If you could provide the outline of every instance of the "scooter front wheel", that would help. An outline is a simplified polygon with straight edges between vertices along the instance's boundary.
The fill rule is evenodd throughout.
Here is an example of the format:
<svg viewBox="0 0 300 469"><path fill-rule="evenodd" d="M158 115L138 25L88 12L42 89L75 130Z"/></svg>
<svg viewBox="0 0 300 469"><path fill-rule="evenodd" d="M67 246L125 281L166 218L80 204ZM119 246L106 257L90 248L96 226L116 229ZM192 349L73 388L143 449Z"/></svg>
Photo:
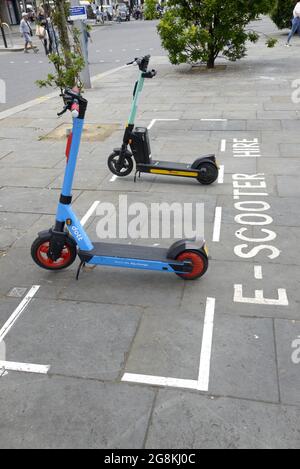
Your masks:
<svg viewBox="0 0 300 469"><path fill-rule="evenodd" d="M132 171L134 166L133 161L131 157L127 155L124 156L123 163L122 167L120 167L119 161L120 155L117 153L113 153L109 156L108 161L108 166L111 172L119 177L124 177L129 175Z"/></svg>
<svg viewBox="0 0 300 469"><path fill-rule="evenodd" d="M49 256L50 241L51 235L49 235L49 239L42 238L37 238L33 243L31 249L31 254L34 261L38 266L42 268L47 270L56 271L64 269L70 266L75 261L77 254L77 249L75 244L70 241L66 240L60 256L56 261L52 260Z"/></svg>
<svg viewBox="0 0 300 469"><path fill-rule="evenodd" d="M218 167L215 164L207 162L203 162L205 163L200 164L198 168L197 169L200 173L197 178L198 182L202 184L203 185L209 185L213 183L218 179L219 173Z"/></svg>
<svg viewBox="0 0 300 469"><path fill-rule="evenodd" d="M208 268L208 264L209 264L207 255L203 251L198 251L186 250L177 257L176 260L182 262L188 261L191 262L193 268L191 272L180 274L182 273L176 273L179 277L185 280L194 280L199 278L203 276L206 272Z"/></svg>

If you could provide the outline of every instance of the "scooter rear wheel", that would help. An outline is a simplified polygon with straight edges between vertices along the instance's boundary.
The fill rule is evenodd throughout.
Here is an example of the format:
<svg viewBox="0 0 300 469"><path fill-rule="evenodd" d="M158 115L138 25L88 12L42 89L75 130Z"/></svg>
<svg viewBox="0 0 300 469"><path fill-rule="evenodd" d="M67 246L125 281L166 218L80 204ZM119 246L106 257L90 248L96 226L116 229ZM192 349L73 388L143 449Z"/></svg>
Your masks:
<svg viewBox="0 0 300 469"><path fill-rule="evenodd" d="M129 175L132 171L134 166L133 161L131 157L127 155L124 156L124 164L122 168L118 168L119 154L115 153L113 153L109 156L108 161L108 166L111 172L119 177L124 177Z"/></svg>
<svg viewBox="0 0 300 469"><path fill-rule="evenodd" d="M209 185L213 183L218 179L219 173L218 167L215 164L207 162L203 162L205 163L200 164L198 168L196 169L201 172L200 173L197 178L198 182L202 184L203 185Z"/></svg>
<svg viewBox="0 0 300 469"><path fill-rule="evenodd" d="M49 239L44 239L38 238L33 242L31 250L31 254L34 261L38 266L42 268L47 270L56 271L64 269L70 266L75 261L77 254L77 250L76 246L71 242L67 240L66 241L61 254L60 258L54 261L49 257L50 236L49 234Z"/></svg>
<svg viewBox="0 0 300 469"><path fill-rule="evenodd" d="M176 259L176 260L181 262L188 261L192 263L193 268L192 272L182 274L180 273L176 273L179 277L185 280L194 280L199 278L203 276L206 272L208 268L208 264L209 264L207 255L201 251L197 251L187 250L180 254Z"/></svg>

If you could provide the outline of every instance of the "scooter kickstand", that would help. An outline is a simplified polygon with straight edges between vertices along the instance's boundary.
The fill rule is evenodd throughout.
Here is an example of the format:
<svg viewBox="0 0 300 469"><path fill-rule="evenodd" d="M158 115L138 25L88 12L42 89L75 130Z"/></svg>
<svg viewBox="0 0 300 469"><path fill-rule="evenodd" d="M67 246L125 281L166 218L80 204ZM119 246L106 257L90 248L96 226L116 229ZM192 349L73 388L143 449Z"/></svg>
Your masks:
<svg viewBox="0 0 300 469"><path fill-rule="evenodd" d="M139 174L139 180L141 177L141 171L136 170L138 171L135 172L134 183L138 182L137 181L137 177Z"/></svg>
<svg viewBox="0 0 300 469"><path fill-rule="evenodd" d="M85 262L83 261L82 260L78 268L76 276L76 281L80 280L79 279L80 274L81 270L85 267Z"/></svg>

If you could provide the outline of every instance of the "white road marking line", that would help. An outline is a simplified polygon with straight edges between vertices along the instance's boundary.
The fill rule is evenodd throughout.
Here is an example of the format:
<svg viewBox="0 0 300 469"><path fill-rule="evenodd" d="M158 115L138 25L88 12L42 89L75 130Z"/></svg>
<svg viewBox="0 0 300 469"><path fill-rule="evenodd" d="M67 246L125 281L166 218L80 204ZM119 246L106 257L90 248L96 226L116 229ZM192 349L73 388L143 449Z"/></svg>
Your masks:
<svg viewBox="0 0 300 469"><path fill-rule="evenodd" d="M40 365L25 363L21 363L5 361L0 361L0 370L4 368L4 371L10 371L23 372L30 373L43 374L47 375L50 369L50 365Z"/></svg>
<svg viewBox="0 0 300 469"><path fill-rule="evenodd" d="M223 165L221 165L219 169L219 173L218 182L219 184L223 184L224 182L225 170L225 166Z"/></svg>
<svg viewBox="0 0 300 469"><path fill-rule="evenodd" d="M263 279L262 270L262 266L254 266L254 273L255 279L261 280Z"/></svg>
<svg viewBox="0 0 300 469"><path fill-rule="evenodd" d="M100 201L95 201L87 212L81 220L81 225L84 226L92 215L96 210L98 206L100 203Z"/></svg>
<svg viewBox="0 0 300 469"><path fill-rule="evenodd" d="M4 325L0 331L0 341L1 343L14 325L18 319L25 310L33 298L40 288L40 286L38 285L34 285L30 290L11 316Z"/></svg>
<svg viewBox="0 0 300 469"><path fill-rule="evenodd" d="M148 130L151 130L153 128L156 123L157 122L162 121L171 122L175 122L180 120L178 119L153 119L150 123L148 127Z"/></svg>
<svg viewBox="0 0 300 469"><path fill-rule="evenodd" d="M221 146L220 150L221 152L225 152L226 150L227 143L226 139L222 139L221 142Z"/></svg>
<svg viewBox="0 0 300 469"><path fill-rule="evenodd" d="M140 374L129 373L125 373L122 378L122 382L127 382L141 384L146 384L156 386L160 386L190 389L207 392L209 388L210 371L211 363L211 358L213 335L215 307L215 298L207 298L203 333L200 360L198 380L179 379L175 378Z"/></svg>
<svg viewBox="0 0 300 469"><path fill-rule="evenodd" d="M222 217L222 207L216 207L215 214L214 228L213 235L213 242L219 242L220 240L221 231Z"/></svg>
<svg viewBox="0 0 300 469"><path fill-rule="evenodd" d="M207 392L209 388L209 383L211 363L212 348L213 336L214 323L215 305L215 298L208 297L207 299L205 316L203 334L201 351L199 371L198 382L198 390Z"/></svg>
<svg viewBox="0 0 300 469"><path fill-rule="evenodd" d="M122 62L118 59L114 62L118 63Z"/></svg>
<svg viewBox="0 0 300 469"><path fill-rule="evenodd" d="M182 388L198 390L198 381L196 380L179 379L166 377L154 376L138 374L129 373L125 373L122 378L122 382L128 382L140 384L145 384L157 386L163 386L177 388Z"/></svg>
<svg viewBox="0 0 300 469"><path fill-rule="evenodd" d="M110 180L110 182L115 182L118 178L118 176L117 175L113 175Z"/></svg>
<svg viewBox="0 0 300 469"><path fill-rule="evenodd" d="M210 118L202 118L201 121L216 122L227 122L228 120L229 119L214 118L216 119Z"/></svg>

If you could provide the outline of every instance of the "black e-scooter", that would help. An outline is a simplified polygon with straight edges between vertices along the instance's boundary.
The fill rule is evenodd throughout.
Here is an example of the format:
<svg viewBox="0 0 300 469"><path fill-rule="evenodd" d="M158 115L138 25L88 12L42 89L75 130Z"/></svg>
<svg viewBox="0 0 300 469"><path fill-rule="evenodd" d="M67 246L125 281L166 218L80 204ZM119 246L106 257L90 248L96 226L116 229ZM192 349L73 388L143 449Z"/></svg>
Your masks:
<svg viewBox="0 0 300 469"><path fill-rule="evenodd" d="M197 158L192 164L161 161L152 159L148 129L143 127L135 127L135 120L137 112L138 101L143 88L145 79L155 77L157 73L155 70L148 70L148 68L151 56L149 55L142 58L138 58L127 65L137 64L140 71L140 76L135 85L131 110L127 126L125 130L122 147L114 149L113 153L109 156L108 163L109 168L112 173L120 177L128 176L134 168L133 157L136 163L136 168L135 181L137 174L146 173L193 178L197 179L200 184L209 185L213 183L218 179L219 169L216 160L215 155L208 155Z"/></svg>

